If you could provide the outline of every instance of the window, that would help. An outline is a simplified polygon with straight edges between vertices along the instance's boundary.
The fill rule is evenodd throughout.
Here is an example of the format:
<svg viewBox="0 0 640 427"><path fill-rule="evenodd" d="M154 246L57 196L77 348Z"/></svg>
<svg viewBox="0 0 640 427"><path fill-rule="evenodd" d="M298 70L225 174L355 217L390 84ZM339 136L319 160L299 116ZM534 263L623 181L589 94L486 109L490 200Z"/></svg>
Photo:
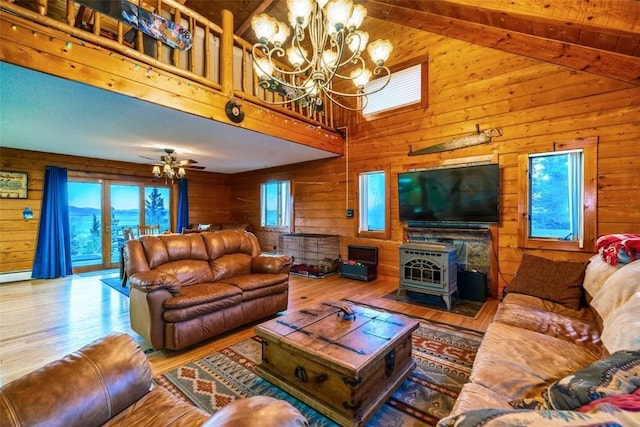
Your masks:
<svg viewBox="0 0 640 427"><path fill-rule="evenodd" d="M595 186L596 168L596 138L557 143L553 152L528 154L519 156L520 181L519 208L519 245L528 248L585 251L593 250L596 234L596 190Z"/></svg>
<svg viewBox="0 0 640 427"><path fill-rule="evenodd" d="M359 230L360 234L373 233L386 233L388 229L387 224L388 217L387 208L386 174L383 170L382 171L368 172L359 174Z"/></svg>
<svg viewBox="0 0 640 427"><path fill-rule="evenodd" d="M290 208L289 210L291 196L290 193L290 181L275 181L261 184L261 225L264 227L290 227Z"/></svg>
<svg viewBox="0 0 640 427"><path fill-rule="evenodd" d="M363 115L370 115L402 107L419 105L424 108L427 106L426 98L427 66L427 61L392 72L391 78L388 84L384 89L367 96L368 102L362 112ZM365 92L369 92L380 88L386 82L386 77L371 80L365 87Z"/></svg>

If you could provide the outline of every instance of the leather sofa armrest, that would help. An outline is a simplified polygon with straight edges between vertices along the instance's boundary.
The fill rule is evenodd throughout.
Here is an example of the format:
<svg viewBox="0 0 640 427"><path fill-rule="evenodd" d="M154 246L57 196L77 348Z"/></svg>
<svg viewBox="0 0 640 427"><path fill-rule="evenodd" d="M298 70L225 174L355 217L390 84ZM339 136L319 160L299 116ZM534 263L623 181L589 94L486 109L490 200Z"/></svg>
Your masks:
<svg viewBox="0 0 640 427"><path fill-rule="evenodd" d="M179 295L181 290L181 283L177 277L168 273L155 271L148 271L144 272L134 273L129 279L130 286L146 293L161 289L166 289L173 295Z"/></svg>
<svg viewBox="0 0 640 427"><path fill-rule="evenodd" d="M103 424L147 394L152 386L152 372L147 358L136 342L128 335L121 333L114 333L85 346L79 350L0 387L0 425L5 426L33 426L38 425L76 427Z"/></svg>
<svg viewBox="0 0 640 427"><path fill-rule="evenodd" d="M289 273L291 268L292 260L289 256L269 256L261 255L252 259L251 267L252 273L266 273L270 274Z"/></svg>

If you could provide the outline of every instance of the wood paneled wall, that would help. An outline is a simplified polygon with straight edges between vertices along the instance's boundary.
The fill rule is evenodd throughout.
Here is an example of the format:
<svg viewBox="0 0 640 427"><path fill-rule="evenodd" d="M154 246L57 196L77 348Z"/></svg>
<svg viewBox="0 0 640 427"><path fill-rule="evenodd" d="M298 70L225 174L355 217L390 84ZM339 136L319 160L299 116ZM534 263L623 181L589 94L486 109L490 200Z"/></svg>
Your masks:
<svg viewBox="0 0 640 427"><path fill-rule="evenodd" d="M429 107L369 121L354 122L349 128L348 157L238 175L232 181L232 194L242 194L247 201L241 204L232 203L232 215L258 215L259 198L252 195L262 181L270 179L292 179L295 217L293 232L341 234L343 254L348 243L379 246L379 274L398 276L398 247L404 240L403 225L398 219L397 172L458 162L489 155L497 159L500 167L501 222L492 232L494 256L497 260L497 274L492 279L492 294L497 295L512 278L520 263L523 251L517 244L517 156L522 153L552 151L554 141L595 136L599 137L598 158L598 234L640 232L640 143L640 89L629 84L440 36L417 32L408 37L412 48L397 50L429 57ZM387 240L364 239L357 237L357 173L382 169L390 171L391 238ZM504 134L487 144L443 153L409 157L408 152L473 133L476 123L483 129L499 127ZM538 255L556 259L585 260L593 254L552 251L535 251ZM271 247L277 244L276 231L258 231L262 244ZM345 218L346 207L356 209L355 219Z"/></svg>
<svg viewBox="0 0 640 427"><path fill-rule="evenodd" d="M152 183L165 181L151 177L151 166L136 164L6 148L0 147L0 170L26 172L28 176L28 199L0 199L0 273L14 272L31 270L35 254L41 209L45 166L55 166L67 168L69 175L84 175L88 177ZM231 221L230 206L230 179L229 175L192 171L188 171L190 216L190 221L194 223L218 223ZM30 207L34 214L33 219L25 220L22 216L24 207ZM177 183L173 189L177 197ZM171 225L175 227L175 217ZM174 205L178 202L174 199Z"/></svg>

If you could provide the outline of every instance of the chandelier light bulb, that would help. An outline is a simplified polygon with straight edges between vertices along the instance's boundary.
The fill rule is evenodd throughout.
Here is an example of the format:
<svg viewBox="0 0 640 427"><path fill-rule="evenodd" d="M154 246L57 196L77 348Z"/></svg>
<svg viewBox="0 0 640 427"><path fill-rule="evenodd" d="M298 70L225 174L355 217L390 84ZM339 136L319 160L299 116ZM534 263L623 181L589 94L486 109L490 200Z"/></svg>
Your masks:
<svg viewBox="0 0 640 427"><path fill-rule="evenodd" d="M287 6L290 12L290 22L293 17L292 26L296 26L294 23L300 24L305 28L309 21L309 16L313 9L313 4L312 0L287 0ZM306 23L303 26L302 23Z"/></svg>
<svg viewBox="0 0 640 427"><path fill-rule="evenodd" d="M327 23L329 27L338 31L346 27L352 14L354 6L352 0L330 0L325 7Z"/></svg>
<svg viewBox="0 0 640 427"><path fill-rule="evenodd" d="M363 21L367 14L366 8L362 4L358 4L354 6L353 11L347 25L347 28L352 31L358 29L361 25Z"/></svg>
<svg viewBox="0 0 640 427"><path fill-rule="evenodd" d="M367 50L371 58L377 65L382 66L389 57L393 49L393 45L389 40L385 39L380 39L373 42L368 46Z"/></svg>
<svg viewBox="0 0 640 427"><path fill-rule="evenodd" d="M160 177L161 174L160 167L156 165L152 167L152 174L156 177Z"/></svg>
<svg viewBox="0 0 640 427"><path fill-rule="evenodd" d="M323 65L327 67L332 69L336 67L338 58L338 54L334 51L329 49L327 49L323 52L322 57L322 61Z"/></svg>
<svg viewBox="0 0 640 427"><path fill-rule="evenodd" d="M356 52L359 54L363 52L368 42L369 37L368 33L360 30L352 32L348 37L347 42L350 50L355 53Z"/></svg>
<svg viewBox="0 0 640 427"><path fill-rule="evenodd" d="M277 21L277 30L273 36L271 40L275 46L280 46L285 43L289 36L291 32L289 27L284 23Z"/></svg>
<svg viewBox="0 0 640 427"><path fill-rule="evenodd" d="M354 84L359 91L362 91L366 85L370 80L372 75L371 71L367 69L362 69L360 70L354 70L350 76Z"/></svg>
<svg viewBox="0 0 640 427"><path fill-rule="evenodd" d="M291 46L287 50L287 56L290 63L294 68L299 68L305 63L307 56L307 52L304 48Z"/></svg>
<svg viewBox="0 0 640 427"><path fill-rule="evenodd" d="M273 74L274 70L274 66L267 58L263 57L254 58L254 68L259 79L265 79L269 77Z"/></svg>
<svg viewBox="0 0 640 427"><path fill-rule="evenodd" d="M254 32L257 38L264 44L272 40L272 39L278 30L278 22L272 18L268 15L263 13L255 16L251 19L251 25Z"/></svg>

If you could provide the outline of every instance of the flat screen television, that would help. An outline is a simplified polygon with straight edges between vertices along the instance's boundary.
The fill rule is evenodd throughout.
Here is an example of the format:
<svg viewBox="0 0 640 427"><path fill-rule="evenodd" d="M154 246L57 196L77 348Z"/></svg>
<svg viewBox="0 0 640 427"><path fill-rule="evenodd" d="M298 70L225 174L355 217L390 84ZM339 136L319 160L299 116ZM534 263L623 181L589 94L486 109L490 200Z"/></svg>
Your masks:
<svg viewBox="0 0 640 427"><path fill-rule="evenodd" d="M499 168L497 164L478 165L404 172L398 173L399 212L400 222L408 222L408 226L459 225L473 225L499 223Z"/></svg>

